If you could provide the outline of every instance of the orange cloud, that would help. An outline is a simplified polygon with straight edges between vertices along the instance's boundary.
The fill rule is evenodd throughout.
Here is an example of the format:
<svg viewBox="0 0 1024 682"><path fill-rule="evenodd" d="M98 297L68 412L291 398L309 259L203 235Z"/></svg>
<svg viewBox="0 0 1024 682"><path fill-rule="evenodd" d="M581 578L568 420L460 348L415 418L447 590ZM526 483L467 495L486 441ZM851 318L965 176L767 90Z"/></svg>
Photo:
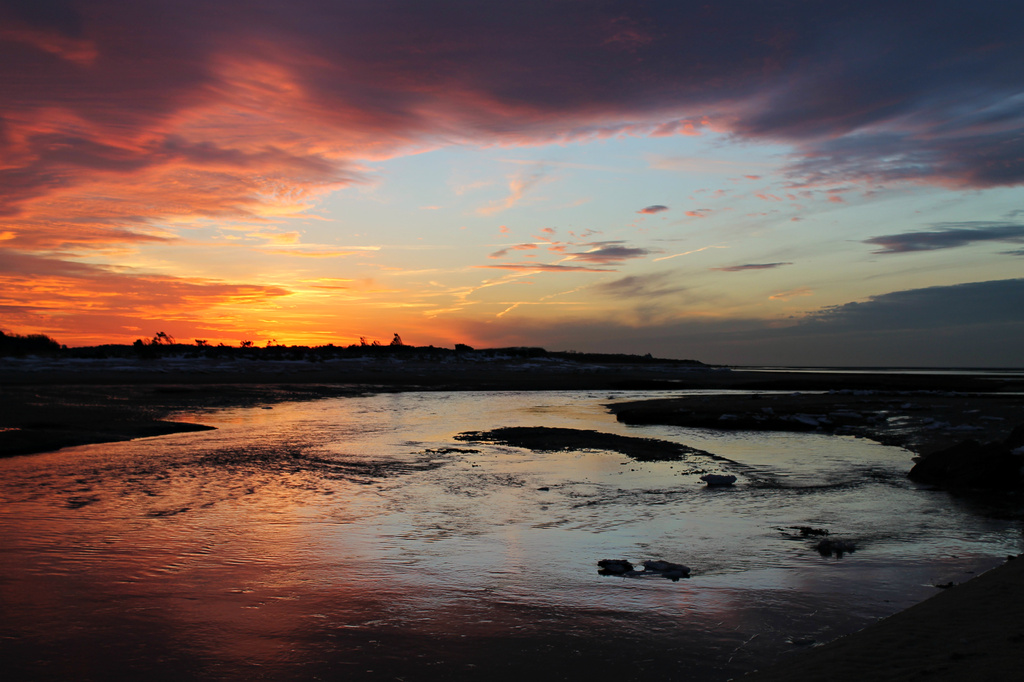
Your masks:
<svg viewBox="0 0 1024 682"><path fill-rule="evenodd" d="M5 312L5 323L13 327L43 329L58 335L65 344L86 340L83 330L92 328L99 322L109 326L106 334L116 336L115 329L133 327L146 328L174 321L197 320L201 317L216 318L211 310L240 309L259 309L271 300L289 296L291 292L281 287L230 283L209 279L175 277L143 273L117 271L104 267L9 252L0 252L0 306ZM223 330L230 331L232 326L229 322Z"/></svg>
<svg viewBox="0 0 1024 682"><path fill-rule="evenodd" d="M787 301L793 298L813 295L813 290L807 287L800 287L795 289L776 293L769 296L769 300L774 300Z"/></svg>
<svg viewBox="0 0 1024 682"><path fill-rule="evenodd" d="M501 258L507 255L511 251L533 250L539 248L536 244L527 243L507 247L489 255L490 258Z"/></svg>

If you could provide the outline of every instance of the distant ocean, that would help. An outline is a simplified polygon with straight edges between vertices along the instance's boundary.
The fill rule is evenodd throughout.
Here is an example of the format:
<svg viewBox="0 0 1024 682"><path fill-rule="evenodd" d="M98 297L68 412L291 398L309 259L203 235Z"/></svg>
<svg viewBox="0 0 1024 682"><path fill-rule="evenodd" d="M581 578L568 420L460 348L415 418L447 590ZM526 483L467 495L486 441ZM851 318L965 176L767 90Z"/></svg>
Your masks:
<svg viewBox="0 0 1024 682"><path fill-rule="evenodd" d="M788 367L776 366L729 366L730 369L762 372L856 374L929 375L970 376L985 376L1015 378L1024 378L1024 368L970 368L966 367L950 368L908 367Z"/></svg>

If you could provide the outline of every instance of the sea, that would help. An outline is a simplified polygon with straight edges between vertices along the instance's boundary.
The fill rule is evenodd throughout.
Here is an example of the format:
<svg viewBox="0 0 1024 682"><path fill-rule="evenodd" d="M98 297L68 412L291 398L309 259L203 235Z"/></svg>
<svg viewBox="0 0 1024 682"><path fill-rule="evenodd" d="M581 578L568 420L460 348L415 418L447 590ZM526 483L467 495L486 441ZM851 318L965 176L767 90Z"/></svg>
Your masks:
<svg viewBox="0 0 1024 682"><path fill-rule="evenodd" d="M576 680L591 676L711 682L736 678L869 625L1023 552L1022 523L975 502L909 482L912 452L862 439L813 433L724 432L668 426L628 426L617 422L607 405L622 401L682 395L686 391L527 391L523 392L402 392L185 412L171 418L210 425L217 429L0 459L0 652L4 680ZM670 441L708 452L677 461L638 462L626 453L598 450L540 451L455 437L510 426L571 428ZM685 564L691 576L675 580L641 568L645 560ZM599 560L627 560L639 570L625 576L601 574ZM736 475L736 485L710 489L700 478L705 472ZM818 550L826 537L848 548L840 554Z"/></svg>

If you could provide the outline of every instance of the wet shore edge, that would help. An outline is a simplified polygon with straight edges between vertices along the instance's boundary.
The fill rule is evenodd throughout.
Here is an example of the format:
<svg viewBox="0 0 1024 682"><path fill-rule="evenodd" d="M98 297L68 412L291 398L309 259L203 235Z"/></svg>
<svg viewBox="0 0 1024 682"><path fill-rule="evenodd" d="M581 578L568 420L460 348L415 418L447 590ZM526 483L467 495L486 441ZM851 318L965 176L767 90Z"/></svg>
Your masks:
<svg viewBox="0 0 1024 682"><path fill-rule="evenodd" d="M869 680L977 680L1018 679L1024 648L1024 623L1019 616L1024 610L1024 555L1007 558L1006 563L959 585L953 585L923 602L882 620L860 631L809 650L797 651L767 669L750 673L741 678L745 682L839 682Z"/></svg>

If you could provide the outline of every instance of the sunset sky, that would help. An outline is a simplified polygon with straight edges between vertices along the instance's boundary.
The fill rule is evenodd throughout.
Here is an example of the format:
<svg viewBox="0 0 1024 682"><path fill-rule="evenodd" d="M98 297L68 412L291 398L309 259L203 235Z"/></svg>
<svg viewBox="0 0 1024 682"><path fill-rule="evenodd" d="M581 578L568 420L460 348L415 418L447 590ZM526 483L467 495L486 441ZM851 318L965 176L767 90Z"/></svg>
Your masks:
<svg viewBox="0 0 1024 682"><path fill-rule="evenodd" d="M414 345L541 346L554 350L640 353L732 364L1022 366L1024 356L1024 2L689 2L292 0L270 1L0 0L0 330L47 334L70 346L128 342L163 331L182 341L349 345L362 336L387 343L395 332Z"/></svg>

